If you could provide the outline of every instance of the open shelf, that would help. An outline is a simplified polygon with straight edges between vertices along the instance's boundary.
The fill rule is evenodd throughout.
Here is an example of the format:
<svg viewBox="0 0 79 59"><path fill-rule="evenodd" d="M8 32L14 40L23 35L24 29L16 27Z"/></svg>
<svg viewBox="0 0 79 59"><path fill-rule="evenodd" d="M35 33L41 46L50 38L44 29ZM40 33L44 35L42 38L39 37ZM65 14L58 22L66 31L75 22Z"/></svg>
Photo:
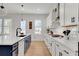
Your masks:
<svg viewBox="0 0 79 59"><path fill-rule="evenodd" d="M75 24L74 25L70 25L62 26L63 27L75 27L79 25Z"/></svg>

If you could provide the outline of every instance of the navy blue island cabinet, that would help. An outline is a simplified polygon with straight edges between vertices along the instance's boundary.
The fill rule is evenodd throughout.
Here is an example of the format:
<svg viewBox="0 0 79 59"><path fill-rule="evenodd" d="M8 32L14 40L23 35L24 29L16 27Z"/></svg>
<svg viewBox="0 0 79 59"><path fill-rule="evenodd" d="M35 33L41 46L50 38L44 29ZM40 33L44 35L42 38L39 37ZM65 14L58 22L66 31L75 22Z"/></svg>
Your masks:
<svg viewBox="0 0 79 59"><path fill-rule="evenodd" d="M24 38L24 52L25 54L30 46L31 42L31 35L30 35Z"/></svg>
<svg viewBox="0 0 79 59"><path fill-rule="evenodd" d="M1 45L0 43L0 56L18 56L21 48L18 48L22 46L23 46L24 50L23 49L24 55L26 53L30 45L31 41L31 35L26 35L28 36L23 37L18 41L10 45L9 44L7 45L5 44ZM24 42L24 44L20 46L18 46L22 43L20 41ZM12 41L11 40L11 42L12 42ZM22 51L22 50L21 49L21 51Z"/></svg>
<svg viewBox="0 0 79 59"><path fill-rule="evenodd" d="M10 45L0 45L0 56L18 56L18 42L14 43L16 44Z"/></svg>

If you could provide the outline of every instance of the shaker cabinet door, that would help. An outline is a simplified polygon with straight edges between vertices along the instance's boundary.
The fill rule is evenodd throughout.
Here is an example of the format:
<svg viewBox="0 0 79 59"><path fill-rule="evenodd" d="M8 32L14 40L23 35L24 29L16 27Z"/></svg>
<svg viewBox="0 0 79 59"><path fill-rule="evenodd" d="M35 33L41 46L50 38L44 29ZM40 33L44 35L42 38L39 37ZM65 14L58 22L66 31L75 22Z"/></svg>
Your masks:
<svg viewBox="0 0 79 59"><path fill-rule="evenodd" d="M65 25L72 25L77 24L78 18L78 4L76 3L66 3L64 6L64 14L65 12L64 16L65 20Z"/></svg>
<svg viewBox="0 0 79 59"><path fill-rule="evenodd" d="M60 26L64 26L64 5L66 4L62 3L60 5L60 11L59 9L60 15Z"/></svg>

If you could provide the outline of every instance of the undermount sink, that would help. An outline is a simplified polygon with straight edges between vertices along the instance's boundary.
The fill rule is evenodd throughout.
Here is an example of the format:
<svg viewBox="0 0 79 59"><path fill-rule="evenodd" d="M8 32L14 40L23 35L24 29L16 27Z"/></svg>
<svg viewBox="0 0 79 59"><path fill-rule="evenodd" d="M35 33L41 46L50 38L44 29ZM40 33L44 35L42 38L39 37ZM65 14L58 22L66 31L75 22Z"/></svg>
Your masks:
<svg viewBox="0 0 79 59"><path fill-rule="evenodd" d="M52 37L64 37L61 35L52 35Z"/></svg>
<svg viewBox="0 0 79 59"><path fill-rule="evenodd" d="M17 37L24 37L26 35L20 35Z"/></svg>

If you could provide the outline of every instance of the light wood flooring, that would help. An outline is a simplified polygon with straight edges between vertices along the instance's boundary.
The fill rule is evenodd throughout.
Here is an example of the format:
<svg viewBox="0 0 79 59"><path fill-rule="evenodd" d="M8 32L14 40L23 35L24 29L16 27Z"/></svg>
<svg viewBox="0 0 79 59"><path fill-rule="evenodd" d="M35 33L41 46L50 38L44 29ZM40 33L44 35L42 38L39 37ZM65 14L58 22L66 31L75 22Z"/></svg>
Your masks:
<svg viewBox="0 0 79 59"><path fill-rule="evenodd" d="M35 42L31 42L31 45L25 54L25 56L51 56L51 55L48 50L44 42L42 41L33 41Z"/></svg>

